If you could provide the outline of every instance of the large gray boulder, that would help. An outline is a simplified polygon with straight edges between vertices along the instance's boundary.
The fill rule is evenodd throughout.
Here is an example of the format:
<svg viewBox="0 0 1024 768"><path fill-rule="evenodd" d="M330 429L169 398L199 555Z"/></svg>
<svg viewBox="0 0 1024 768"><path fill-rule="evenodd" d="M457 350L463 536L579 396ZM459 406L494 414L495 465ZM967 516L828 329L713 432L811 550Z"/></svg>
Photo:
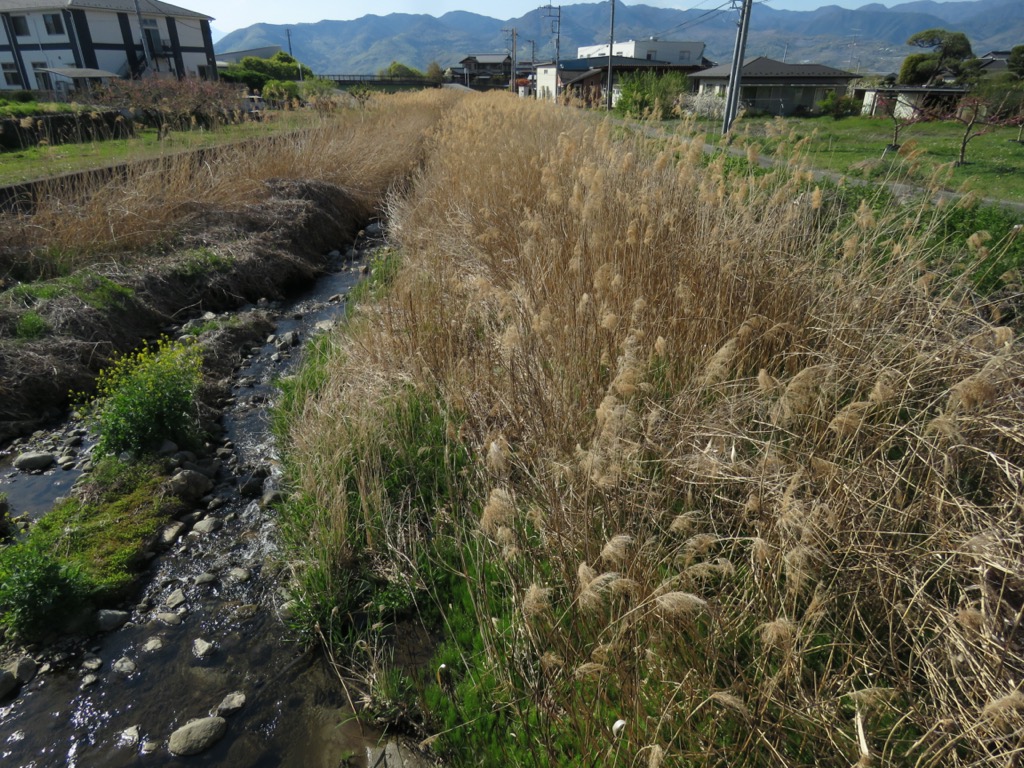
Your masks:
<svg viewBox="0 0 1024 768"><path fill-rule="evenodd" d="M225 735L227 728L227 721L221 717L208 717L192 721L173 732L170 738L168 747L171 754L178 756L185 756L198 754L210 748Z"/></svg>
<svg viewBox="0 0 1024 768"><path fill-rule="evenodd" d="M15 468L22 471L27 471L44 470L48 468L57 460L55 454L44 452L27 452L21 454L15 458L14 463Z"/></svg>
<svg viewBox="0 0 1024 768"><path fill-rule="evenodd" d="M168 484L171 492L187 502L194 502L198 500L213 488L213 482L203 474L194 470L183 470L172 477Z"/></svg>

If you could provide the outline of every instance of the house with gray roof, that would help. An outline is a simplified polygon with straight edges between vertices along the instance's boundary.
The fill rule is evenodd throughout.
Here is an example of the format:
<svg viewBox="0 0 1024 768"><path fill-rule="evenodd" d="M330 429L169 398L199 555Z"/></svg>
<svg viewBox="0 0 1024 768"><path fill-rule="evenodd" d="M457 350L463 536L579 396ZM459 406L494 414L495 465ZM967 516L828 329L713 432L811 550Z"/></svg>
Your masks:
<svg viewBox="0 0 1024 768"><path fill-rule="evenodd" d="M850 83L860 75L819 64L791 64L762 57L746 60L741 70L740 101L746 109L779 116L814 112L829 93L844 95ZM689 75L697 85L698 92L720 95L724 99L728 93L731 64L726 64Z"/></svg>
<svg viewBox="0 0 1024 768"><path fill-rule="evenodd" d="M216 79L216 67L209 16L156 0L0 0L0 90L22 90L69 91L98 79L148 76L186 78L193 77Z"/></svg>

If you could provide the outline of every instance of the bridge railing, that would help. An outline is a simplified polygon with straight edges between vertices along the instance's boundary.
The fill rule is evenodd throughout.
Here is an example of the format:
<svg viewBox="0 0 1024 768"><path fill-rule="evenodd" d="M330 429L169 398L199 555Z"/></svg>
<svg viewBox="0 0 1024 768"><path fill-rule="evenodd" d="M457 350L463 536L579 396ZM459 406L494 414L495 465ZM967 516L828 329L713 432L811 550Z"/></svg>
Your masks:
<svg viewBox="0 0 1024 768"><path fill-rule="evenodd" d="M435 85L435 81L425 78L417 78L388 76L365 74L322 74L316 76L322 79L330 80L340 84L361 84L359 83L386 85L412 85L421 84L426 86Z"/></svg>

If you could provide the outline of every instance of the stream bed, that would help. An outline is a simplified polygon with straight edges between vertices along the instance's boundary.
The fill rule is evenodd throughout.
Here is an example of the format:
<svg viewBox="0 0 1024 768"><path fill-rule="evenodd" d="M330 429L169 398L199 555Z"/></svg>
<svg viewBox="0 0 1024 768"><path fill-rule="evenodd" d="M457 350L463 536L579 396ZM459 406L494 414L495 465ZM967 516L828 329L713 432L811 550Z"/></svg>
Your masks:
<svg viewBox="0 0 1024 768"><path fill-rule="evenodd" d="M87 643L62 641L51 647L30 649L34 672L13 697L0 702L0 766L41 768L51 766L159 766L184 763L200 766L302 766L332 768L343 765L385 765L378 734L356 721L340 683L319 651L303 648L289 634L279 613L286 600L275 563L275 520L265 500L275 490L279 468L266 412L275 395L274 381L296 366L301 341L344 316L344 296L355 285L380 240L362 239L345 254L335 252L328 270L307 293L290 302L267 306L277 326L265 344L254 349L233 378L233 392L222 418L224 433L217 455L238 467L263 467L263 488L242 494L236 484L220 483L165 551L154 557L134 606L122 606L121 628L92 637ZM7 494L13 516L37 518L68 492L82 470L77 466L32 474L13 469L11 455L0 457L0 493ZM167 746L171 734L189 721L220 713L227 721L227 733L206 751L187 757L174 757Z"/></svg>

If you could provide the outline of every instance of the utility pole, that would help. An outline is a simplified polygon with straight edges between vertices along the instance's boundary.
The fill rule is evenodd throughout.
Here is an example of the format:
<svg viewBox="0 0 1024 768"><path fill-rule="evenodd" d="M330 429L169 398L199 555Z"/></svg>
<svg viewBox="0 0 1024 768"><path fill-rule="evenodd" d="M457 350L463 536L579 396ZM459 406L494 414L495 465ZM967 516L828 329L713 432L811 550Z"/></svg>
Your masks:
<svg viewBox="0 0 1024 768"><path fill-rule="evenodd" d="M738 25L736 41L730 75L728 83L728 91L723 124L723 136L729 132L738 108L741 82L742 69L750 18L752 7L752 0L742 0L741 16ZM739 0L733 0L734 4Z"/></svg>
<svg viewBox="0 0 1024 768"><path fill-rule="evenodd" d="M511 61L512 63L511 76L509 84L509 90L515 92L516 70L516 57L517 35L517 28L503 28L502 32L511 35Z"/></svg>
<svg viewBox="0 0 1024 768"><path fill-rule="evenodd" d="M560 82L559 77L560 44L561 6L554 7L549 4L543 8L545 18L552 18L551 30L555 37L555 96L556 102L559 95Z"/></svg>
<svg viewBox="0 0 1024 768"><path fill-rule="evenodd" d="M613 104L613 55L614 39L615 17L615 0L610 0L611 5L608 67L607 92L607 102L606 107L608 111L611 111Z"/></svg>
<svg viewBox="0 0 1024 768"><path fill-rule="evenodd" d="M288 52L290 57L294 58L292 48L291 29L287 27L286 32L288 44ZM304 79L301 62L300 64L296 59L297 64L299 80L301 83Z"/></svg>

